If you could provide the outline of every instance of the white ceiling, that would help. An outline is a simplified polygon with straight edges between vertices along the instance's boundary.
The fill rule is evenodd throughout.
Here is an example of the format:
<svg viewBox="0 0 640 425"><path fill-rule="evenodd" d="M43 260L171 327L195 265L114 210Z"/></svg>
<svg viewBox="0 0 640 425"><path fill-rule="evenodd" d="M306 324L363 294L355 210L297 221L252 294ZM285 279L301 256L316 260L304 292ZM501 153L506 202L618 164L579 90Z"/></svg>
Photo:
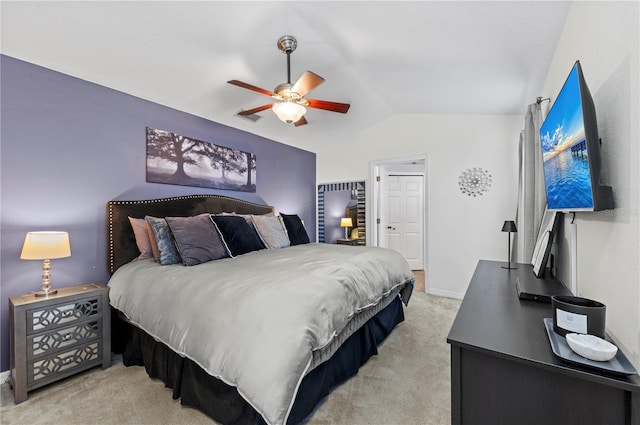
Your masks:
<svg viewBox="0 0 640 425"><path fill-rule="evenodd" d="M0 4L2 53L291 145L311 150L320 144L335 143L395 114L519 114L538 96L571 3L563 1L360 1L284 2L208 1L40 2L3 0ZM259 114L263 117L255 123L235 115L238 111L269 103L270 98L225 83L233 78L270 90L286 80L286 58L275 45L279 37L289 33L298 39L298 48L291 56L292 82L308 69L324 77L326 82L307 95L311 98L351 103L351 110L345 115L310 108L306 116L309 124L297 128L284 125L268 110Z"/></svg>

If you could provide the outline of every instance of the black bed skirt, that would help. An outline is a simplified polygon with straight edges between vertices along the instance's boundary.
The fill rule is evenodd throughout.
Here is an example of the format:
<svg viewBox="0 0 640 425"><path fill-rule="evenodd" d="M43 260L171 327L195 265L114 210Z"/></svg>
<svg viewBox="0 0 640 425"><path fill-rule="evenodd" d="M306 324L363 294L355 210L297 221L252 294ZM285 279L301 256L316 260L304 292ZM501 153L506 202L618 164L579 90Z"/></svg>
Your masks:
<svg viewBox="0 0 640 425"><path fill-rule="evenodd" d="M112 348L115 353L122 354L124 366L139 365L144 366L148 375L153 378L162 380L168 387L173 389L173 399L181 398L181 404L197 408L218 422L227 425L261 425L266 424L259 413L239 395L235 387L229 386L222 381L209 375L194 362L178 355L162 343L156 341L142 330L121 320L117 311L112 312ZM377 353L377 347L391 332L396 325L405 319L401 300L397 296L392 302L347 339L331 358L314 369L303 379L287 423L296 424L304 420L315 408L320 401L336 386L356 374L360 366Z"/></svg>

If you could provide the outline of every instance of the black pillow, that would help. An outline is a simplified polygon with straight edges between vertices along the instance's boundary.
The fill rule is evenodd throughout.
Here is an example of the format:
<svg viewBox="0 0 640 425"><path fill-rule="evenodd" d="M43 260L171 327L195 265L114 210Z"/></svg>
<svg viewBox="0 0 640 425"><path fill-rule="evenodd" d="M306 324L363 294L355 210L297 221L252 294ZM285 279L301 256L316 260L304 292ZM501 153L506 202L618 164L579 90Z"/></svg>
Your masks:
<svg viewBox="0 0 640 425"><path fill-rule="evenodd" d="M210 218L216 226L226 245L229 252L232 257L254 251L266 248L254 228L241 216L233 215L211 215Z"/></svg>
<svg viewBox="0 0 640 425"><path fill-rule="evenodd" d="M295 245L306 244L310 243L310 240L302 222L299 216L295 214L281 214L280 215L282 218L287 231L291 246Z"/></svg>

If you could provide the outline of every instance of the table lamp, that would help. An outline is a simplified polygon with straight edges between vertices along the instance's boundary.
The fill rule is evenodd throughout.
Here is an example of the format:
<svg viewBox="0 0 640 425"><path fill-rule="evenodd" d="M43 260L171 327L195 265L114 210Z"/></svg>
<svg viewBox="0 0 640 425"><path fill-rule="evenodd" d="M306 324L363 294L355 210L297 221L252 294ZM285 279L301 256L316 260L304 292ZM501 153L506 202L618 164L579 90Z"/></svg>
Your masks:
<svg viewBox="0 0 640 425"><path fill-rule="evenodd" d="M510 236L512 232L517 232L517 230L516 225L514 221L505 221L502 228L502 232L508 232L508 265L506 266L502 266L502 268L507 269L517 269L517 267L511 267L511 238Z"/></svg>
<svg viewBox="0 0 640 425"><path fill-rule="evenodd" d="M349 239L348 234L348 228L353 227L352 219L350 218L341 218L341 221L340 226L345 228L345 239Z"/></svg>
<svg viewBox="0 0 640 425"><path fill-rule="evenodd" d="M70 249L69 236L67 232L53 231L39 231L37 232L28 232L25 238L20 258L24 260L43 260L42 291L34 293L37 296L42 296L46 297L57 294L57 290L51 290L50 276L51 264L51 259L70 257L71 254Z"/></svg>

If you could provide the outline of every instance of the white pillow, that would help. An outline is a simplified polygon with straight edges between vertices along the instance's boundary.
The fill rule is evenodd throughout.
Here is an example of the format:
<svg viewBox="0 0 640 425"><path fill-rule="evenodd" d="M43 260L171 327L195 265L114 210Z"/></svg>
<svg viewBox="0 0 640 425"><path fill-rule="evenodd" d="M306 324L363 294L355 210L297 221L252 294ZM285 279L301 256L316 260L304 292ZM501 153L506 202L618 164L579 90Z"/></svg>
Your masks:
<svg viewBox="0 0 640 425"><path fill-rule="evenodd" d="M256 230L265 245L270 249L287 247L291 244L287 234L286 229L280 218L277 216L267 214L265 215L252 215L251 219Z"/></svg>

